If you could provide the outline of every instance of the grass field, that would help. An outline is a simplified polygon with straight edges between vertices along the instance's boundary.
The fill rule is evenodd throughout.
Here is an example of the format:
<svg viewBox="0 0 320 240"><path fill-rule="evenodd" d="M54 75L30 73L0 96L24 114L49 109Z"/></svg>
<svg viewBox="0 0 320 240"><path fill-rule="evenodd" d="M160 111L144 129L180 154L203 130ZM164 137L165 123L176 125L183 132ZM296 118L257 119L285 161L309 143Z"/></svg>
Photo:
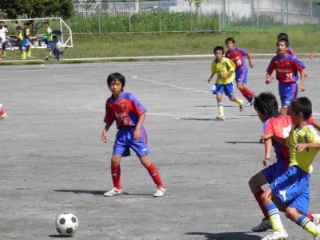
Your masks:
<svg viewBox="0 0 320 240"><path fill-rule="evenodd" d="M166 55L170 56L181 55L211 54L214 46L220 45L225 46L224 42L227 37L234 37L236 40L236 45L247 50L252 53L274 53L276 49L276 38L278 33L194 33L190 34L186 33L146 33L144 34L110 34L106 35L92 34L78 34L73 36L74 43L74 47L69 49L66 53L64 58L84 58L107 57L121 57L144 56L162 56ZM298 33L296 34L290 34L290 44L294 49L297 54L320 53L320 44L315 44L320 35L319 33L307 34ZM32 54L35 59L43 59L47 54L45 49L34 49ZM20 59L20 51L7 51L7 60L15 60Z"/></svg>

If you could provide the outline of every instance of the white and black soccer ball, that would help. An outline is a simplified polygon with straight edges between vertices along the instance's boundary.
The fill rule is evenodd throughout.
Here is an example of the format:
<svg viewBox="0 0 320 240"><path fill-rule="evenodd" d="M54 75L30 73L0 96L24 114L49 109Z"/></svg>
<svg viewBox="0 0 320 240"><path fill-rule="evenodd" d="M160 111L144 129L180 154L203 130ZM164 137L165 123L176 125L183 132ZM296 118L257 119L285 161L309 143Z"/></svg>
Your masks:
<svg viewBox="0 0 320 240"><path fill-rule="evenodd" d="M77 230L79 225L79 222L76 216L71 213L63 213L65 214L60 214L55 222L56 228L56 229L61 235L66 236L70 236L74 234Z"/></svg>

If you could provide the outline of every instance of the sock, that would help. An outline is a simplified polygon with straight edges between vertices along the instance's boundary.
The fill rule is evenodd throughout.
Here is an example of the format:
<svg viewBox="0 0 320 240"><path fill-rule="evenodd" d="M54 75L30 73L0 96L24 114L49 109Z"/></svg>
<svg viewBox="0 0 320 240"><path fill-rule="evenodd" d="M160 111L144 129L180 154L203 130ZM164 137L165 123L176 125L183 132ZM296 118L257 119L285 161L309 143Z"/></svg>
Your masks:
<svg viewBox="0 0 320 240"><path fill-rule="evenodd" d="M121 188L120 177L121 172L120 167L120 165L119 165L115 167L111 167L111 172L114 188L118 189L119 190L123 189Z"/></svg>
<svg viewBox="0 0 320 240"><path fill-rule="evenodd" d="M242 94L249 102L251 99L254 95L248 88L244 87L243 88L241 91Z"/></svg>
<svg viewBox="0 0 320 240"><path fill-rule="evenodd" d="M31 55L31 50L29 50L26 55L28 56L26 57L30 57Z"/></svg>
<svg viewBox="0 0 320 240"><path fill-rule="evenodd" d="M24 52L21 53L21 58L26 58L26 53Z"/></svg>
<svg viewBox="0 0 320 240"><path fill-rule="evenodd" d="M52 52L49 52L49 56L52 57Z"/></svg>
<svg viewBox="0 0 320 240"><path fill-rule="evenodd" d="M265 191L261 190L257 192L254 195L255 198L258 203L261 210L264 216L264 219L269 220L269 217L267 212L264 206L263 205L262 200L261 202L261 197L264 192Z"/></svg>
<svg viewBox="0 0 320 240"><path fill-rule="evenodd" d="M237 99L235 100L236 102L239 106L243 104L243 100L242 100L237 97L234 97Z"/></svg>
<svg viewBox="0 0 320 240"><path fill-rule="evenodd" d="M222 103L218 103L218 111L219 115L224 115L223 103L221 102Z"/></svg>
<svg viewBox="0 0 320 240"><path fill-rule="evenodd" d="M164 188L164 187L161 180L160 175L158 172L158 171L155 165L153 164L151 164L147 169L154 182L157 186L157 188Z"/></svg>
<svg viewBox="0 0 320 240"><path fill-rule="evenodd" d="M6 51L3 53L4 58L5 57L7 56Z"/></svg>
<svg viewBox="0 0 320 240"><path fill-rule="evenodd" d="M296 224L300 226L307 232L314 236L316 236L320 235L320 230L309 218L305 216L301 216L296 223Z"/></svg>
<svg viewBox="0 0 320 240"><path fill-rule="evenodd" d="M271 224L274 231L275 232L279 232L284 231L284 228L282 222L280 218L279 210L276 206L275 204L270 204L270 205L266 207L270 221Z"/></svg>

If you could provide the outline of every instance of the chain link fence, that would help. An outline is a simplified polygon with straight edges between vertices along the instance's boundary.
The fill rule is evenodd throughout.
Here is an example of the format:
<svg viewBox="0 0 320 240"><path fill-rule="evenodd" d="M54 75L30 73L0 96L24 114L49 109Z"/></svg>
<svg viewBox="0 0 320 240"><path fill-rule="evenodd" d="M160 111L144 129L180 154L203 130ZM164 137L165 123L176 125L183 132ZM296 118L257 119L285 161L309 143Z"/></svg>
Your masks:
<svg viewBox="0 0 320 240"><path fill-rule="evenodd" d="M156 32L218 32L227 31L250 32L320 32L319 17L320 0L316 1L312 0L212 0L204 1L199 4L192 2L178 0L176 1L151 1L145 2L143 1L99 2L88 4L81 4L81 1L74 5L75 15L68 22L74 33L97 33L101 34L108 33Z"/></svg>

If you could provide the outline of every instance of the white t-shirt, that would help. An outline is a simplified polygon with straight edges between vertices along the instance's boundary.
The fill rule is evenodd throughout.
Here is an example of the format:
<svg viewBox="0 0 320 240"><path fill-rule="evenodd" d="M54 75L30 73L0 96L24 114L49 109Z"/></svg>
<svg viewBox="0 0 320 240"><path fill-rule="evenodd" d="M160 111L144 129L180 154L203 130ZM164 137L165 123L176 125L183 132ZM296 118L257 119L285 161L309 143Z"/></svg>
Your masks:
<svg viewBox="0 0 320 240"><path fill-rule="evenodd" d="M6 28L2 27L4 28L0 29L0 38L2 39L1 42L4 42L6 39L6 33L8 32Z"/></svg>

